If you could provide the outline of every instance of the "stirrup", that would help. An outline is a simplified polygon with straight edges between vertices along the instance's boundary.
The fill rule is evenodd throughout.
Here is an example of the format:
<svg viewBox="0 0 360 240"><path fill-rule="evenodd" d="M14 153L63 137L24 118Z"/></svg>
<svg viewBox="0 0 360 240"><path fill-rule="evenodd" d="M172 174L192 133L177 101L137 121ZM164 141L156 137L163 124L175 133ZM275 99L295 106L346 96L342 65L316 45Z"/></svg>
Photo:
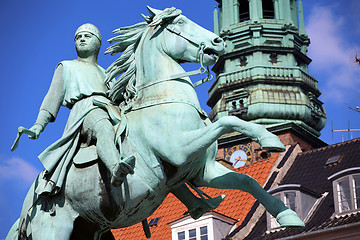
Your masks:
<svg viewBox="0 0 360 240"><path fill-rule="evenodd" d="M126 175L129 174L134 174L135 160L135 156L132 155L132 156L127 157L121 160L120 163L120 167L122 171L122 173Z"/></svg>
<svg viewBox="0 0 360 240"><path fill-rule="evenodd" d="M128 174L134 174L135 161L135 157L134 156L130 156L120 161L122 162L115 166L115 170L112 173L111 180L111 184L116 187L120 186L123 182L127 175Z"/></svg>

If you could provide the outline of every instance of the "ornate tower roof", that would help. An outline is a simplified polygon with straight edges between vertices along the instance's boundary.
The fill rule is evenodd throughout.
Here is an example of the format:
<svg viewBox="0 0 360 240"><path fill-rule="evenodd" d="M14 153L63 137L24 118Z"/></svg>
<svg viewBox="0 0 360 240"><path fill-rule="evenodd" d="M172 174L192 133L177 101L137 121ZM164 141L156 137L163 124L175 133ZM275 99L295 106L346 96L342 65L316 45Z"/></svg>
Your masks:
<svg viewBox="0 0 360 240"><path fill-rule="evenodd" d="M294 0L218 0L218 9L214 10L215 30L226 42L227 46L226 54L222 55L213 69L217 76L216 80L209 90L209 99L207 103L212 109L209 117L214 120L226 115L235 115L242 119L270 126L279 129L295 125L305 131L314 138L320 137L320 131L326 124L326 115L322 103L318 98L321 94L318 88L318 81L309 74L308 67L311 60L306 54L310 41L305 31L302 2Z"/></svg>

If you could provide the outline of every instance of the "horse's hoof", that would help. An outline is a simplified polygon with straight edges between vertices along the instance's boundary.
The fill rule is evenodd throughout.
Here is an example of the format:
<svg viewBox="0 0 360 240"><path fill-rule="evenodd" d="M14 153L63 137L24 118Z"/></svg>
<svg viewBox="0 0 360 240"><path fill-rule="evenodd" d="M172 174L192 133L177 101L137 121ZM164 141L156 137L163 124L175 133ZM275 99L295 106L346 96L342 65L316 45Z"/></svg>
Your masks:
<svg viewBox="0 0 360 240"><path fill-rule="evenodd" d="M284 152L286 149L282 147L268 146L267 147L263 147L261 148L269 152Z"/></svg>
<svg viewBox="0 0 360 240"><path fill-rule="evenodd" d="M205 213L201 207L197 207L197 208L192 209L188 211L191 217L195 220L199 219L204 213Z"/></svg>
<svg viewBox="0 0 360 240"><path fill-rule="evenodd" d="M279 138L275 135L274 136L262 138L259 142L262 148L270 152L284 152L286 149L282 143L281 142Z"/></svg>
<svg viewBox="0 0 360 240"><path fill-rule="evenodd" d="M189 210L189 213L191 217L195 220L199 218L205 213L209 211L217 208L224 199L225 197L225 195L221 195L215 198L205 199L199 199L201 200L201 204L199 207Z"/></svg>
<svg viewBox="0 0 360 240"><path fill-rule="evenodd" d="M305 225L302 221L294 211L290 209L288 209L279 213L276 218L277 221L280 225L280 227L304 227Z"/></svg>
<svg viewBox="0 0 360 240"><path fill-rule="evenodd" d="M225 197L225 195L220 195L215 198L205 199L207 200L203 199L208 206L209 206L211 210L216 209L224 199Z"/></svg>

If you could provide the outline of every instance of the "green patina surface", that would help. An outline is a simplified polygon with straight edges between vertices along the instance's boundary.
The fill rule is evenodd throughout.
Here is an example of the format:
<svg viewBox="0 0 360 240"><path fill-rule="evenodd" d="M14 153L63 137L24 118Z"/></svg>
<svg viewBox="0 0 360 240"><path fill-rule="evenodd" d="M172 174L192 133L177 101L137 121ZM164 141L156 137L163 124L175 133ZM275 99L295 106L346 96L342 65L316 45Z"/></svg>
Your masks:
<svg viewBox="0 0 360 240"><path fill-rule="evenodd" d="M177 8L168 8L162 11L148 7L151 16L143 16L146 22L114 30L117 36L109 40L113 45L108 48L107 53L123 53L106 71L96 64L101 41L99 30L91 24L82 25L75 35L78 59L61 62L56 70L49 91L44 100L34 126L27 130L20 128L19 132L27 133L34 139L38 138L49 122L54 121L61 105L71 108L69 119L62 137L43 152L39 157L45 168L35 181L26 196L20 218L10 231L7 239L43 239L63 240L72 239L107 239L111 236L110 229L130 226L142 221L147 238L151 236L146 219L150 216L171 191L185 204L193 218L198 218L205 212L218 206L225 196L207 200L197 188L203 186L226 189L237 189L251 193L279 222L281 226L303 226L302 221L278 199L269 194L252 177L229 170L215 160L217 149L216 140L225 133L236 131L259 143L263 149L270 151L285 151L284 147L277 136L267 131L264 126L242 120L234 116L224 116L212 124L200 108L196 92L189 76L181 66L180 62L201 62L202 67L215 64L216 57L225 51L224 41L220 37L189 20ZM199 192L199 199L186 187L185 182L191 182L195 191ZM246 96L246 92L239 91L240 96Z"/></svg>
<svg viewBox="0 0 360 240"><path fill-rule="evenodd" d="M326 115L321 101L317 99L321 94L318 88L318 81L308 73L308 66L311 61L306 54L310 41L305 31L304 24L302 1L288 0L263 1L259 0L240 1L236 0L224 0L219 2L219 9L215 9L214 16L215 21L214 28L225 41L227 45L226 52L213 68L217 75L217 79L209 90L209 96L208 105L213 108L209 118L216 120L223 116L234 115L246 120L266 125L283 124L294 122L300 125L314 136L318 137L326 122Z"/></svg>

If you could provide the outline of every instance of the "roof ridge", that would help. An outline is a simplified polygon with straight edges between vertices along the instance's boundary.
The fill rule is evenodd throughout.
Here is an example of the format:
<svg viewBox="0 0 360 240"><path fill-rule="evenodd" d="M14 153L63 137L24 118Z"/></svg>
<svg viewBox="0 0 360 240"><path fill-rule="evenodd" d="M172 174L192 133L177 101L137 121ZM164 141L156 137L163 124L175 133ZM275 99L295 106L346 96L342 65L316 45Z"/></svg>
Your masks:
<svg viewBox="0 0 360 240"><path fill-rule="evenodd" d="M304 155L320 151L324 151L328 149L338 147L340 146L349 144L360 141L360 138L357 138L353 139L346 141L338 143L337 143L330 145L319 148L318 148L303 152L301 152L297 155Z"/></svg>

